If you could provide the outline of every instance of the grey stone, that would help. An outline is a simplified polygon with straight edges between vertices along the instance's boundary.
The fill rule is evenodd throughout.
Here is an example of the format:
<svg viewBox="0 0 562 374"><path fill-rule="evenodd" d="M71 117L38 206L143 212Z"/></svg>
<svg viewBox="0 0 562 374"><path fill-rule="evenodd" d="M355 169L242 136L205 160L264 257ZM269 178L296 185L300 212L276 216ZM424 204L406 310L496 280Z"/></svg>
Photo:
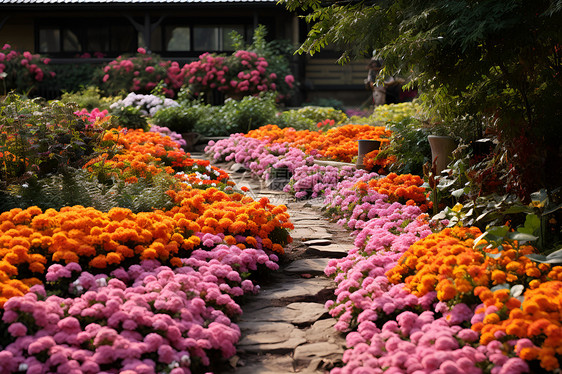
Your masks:
<svg viewBox="0 0 562 374"><path fill-rule="evenodd" d="M323 239L327 240L332 238L332 234L328 233L325 228L320 227L308 228L300 227L302 228L297 227L295 230L291 231L291 236L300 240Z"/></svg>
<svg viewBox="0 0 562 374"><path fill-rule="evenodd" d="M250 352L257 353L261 352L278 353L285 353L294 350L297 346L306 342L304 330L300 330L290 323L263 321L245 321L238 324L241 330L242 338L238 344L239 349L243 352Z"/></svg>
<svg viewBox="0 0 562 374"><path fill-rule="evenodd" d="M337 321L333 318L326 319L322 319L317 321L305 331L306 337L308 343L324 342L335 343L343 346L346 344L344 335L336 330L335 330L334 326Z"/></svg>
<svg viewBox="0 0 562 374"><path fill-rule="evenodd" d="M324 270L326 267L330 259L326 258L316 258L312 259L306 259L298 260L293 262L284 269L285 272L301 274L306 274L319 275L324 274Z"/></svg>
<svg viewBox="0 0 562 374"><path fill-rule="evenodd" d="M254 309L248 312L244 312L241 320L249 322L254 321L283 322L287 322L298 325L303 324L311 324L328 314L323 304L307 302L298 302L289 304L285 307L265 307Z"/></svg>
<svg viewBox="0 0 562 374"><path fill-rule="evenodd" d="M344 257L348 254L349 250L353 249L354 245L349 244L345 245L339 244L333 244L329 245L317 245L309 246L304 253L317 256L323 256L331 258L339 258Z"/></svg>
<svg viewBox="0 0 562 374"><path fill-rule="evenodd" d="M302 243L309 246L326 246L332 244L332 240L330 239L310 239L312 240L307 240Z"/></svg>
<svg viewBox="0 0 562 374"><path fill-rule="evenodd" d="M301 345L295 349L293 358L296 364L300 365L308 363L315 359L320 358L324 360L328 360L332 361L341 360L344 351L342 346L338 344L325 342L320 342L316 343L313 343Z"/></svg>
<svg viewBox="0 0 562 374"><path fill-rule="evenodd" d="M264 303L286 299L292 301L302 301L313 298L321 292L325 290L333 289L335 286L334 282L326 278L313 278L309 279L288 279L273 289L263 289L258 296Z"/></svg>
<svg viewBox="0 0 562 374"><path fill-rule="evenodd" d="M269 355L260 355L256 360L252 360L252 363L246 366L238 366L235 371L236 374L271 374L294 373L295 371L293 366L294 362L292 358L288 356L274 356L267 354Z"/></svg>

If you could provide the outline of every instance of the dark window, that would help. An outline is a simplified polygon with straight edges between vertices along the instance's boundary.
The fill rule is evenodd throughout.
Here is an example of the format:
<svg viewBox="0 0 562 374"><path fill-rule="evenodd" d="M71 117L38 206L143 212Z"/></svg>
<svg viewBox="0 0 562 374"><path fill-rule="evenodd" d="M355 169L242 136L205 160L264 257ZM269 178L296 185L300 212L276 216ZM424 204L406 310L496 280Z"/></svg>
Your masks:
<svg viewBox="0 0 562 374"><path fill-rule="evenodd" d="M66 55L73 56L77 54L102 52L105 55L116 55L124 53L131 53L135 51L137 46L137 33L132 25L120 21L109 19L84 19L80 20L74 19L72 21L66 20L58 20L38 23L38 44L37 49L42 53L47 53L62 56Z"/></svg>
<svg viewBox="0 0 562 374"><path fill-rule="evenodd" d="M166 26L166 51L191 51L191 28L187 26Z"/></svg>
<svg viewBox="0 0 562 374"><path fill-rule="evenodd" d="M40 30L39 35L39 53L55 53L60 52L61 48L60 47L60 30L53 28L45 28Z"/></svg>

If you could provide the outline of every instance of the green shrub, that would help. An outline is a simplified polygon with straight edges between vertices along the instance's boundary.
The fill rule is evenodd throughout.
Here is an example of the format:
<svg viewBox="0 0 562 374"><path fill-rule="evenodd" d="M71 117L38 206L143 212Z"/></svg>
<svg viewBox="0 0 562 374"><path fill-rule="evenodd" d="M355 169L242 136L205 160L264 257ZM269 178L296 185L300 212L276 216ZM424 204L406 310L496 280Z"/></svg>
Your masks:
<svg viewBox="0 0 562 374"><path fill-rule="evenodd" d="M83 87L76 91L64 92L61 97L61 101L67 104L72 103L76 103L80 108L84 108L90 111L97 107L100 110L109 110L109 107L117 98L102 97L101 93L99 88L95 86L89 86L87 87Z"/></svg>
<svg viewBox="0 0 562 374"><path fill-rule="evenodd" d="M16 94L10 94L0 105L0 127L3 131L0 135L0 152L3 156L3 167L0 171L0 181L4 183L0 188L6 188L12 184L22 184L34 178L41 178L51 174L64 173L68 167L81 167L93 155L101 137L102 129L94 128L73 113L78 109L75 105L65 104L59 101L54 101L46 104L38 100L24 100Z"/></svg>
<svg viewBox="0 0 562 374"><path fill-rule="evenodd" d="M336 126L337 125L341 124L347 120L346 114L340 110L329 107L306 106L298 109L294 109L282 112L275 122L280 127L292 127L298 130L318 130L318 123L328 120L333 120Z"/></svg>
<svg viewBox="0 0 562 374"><path fill-rule="evenodd" d="M180 106L163 108L155 113L151 120L151 123L160 126L166 127L177 133L181 133L192 132L202 113L204 105L197 105L192 107L186 107Z"/></svg>
<svg viewBox="0 0 562 374"><path fill-rule="evenodd" d="M173 204L170 198L166 193L172 186L174 182L173 178L165 176L156 176L149 179L141 178L135 183L126 183L122 181L115 181L110 185L101 183L87 171L83 169L68 168L64 174L54 174L41 179L32 179L27 183L19 185L12 185L4 191L0 190L0 212L16 208L26 209L31 206L37 206L44 210L50 208L58 210L65 206L79 205L93 207L98 210L106 212L115 207L120 207L130 209L135 213L159 209L170 208Z"/></svg>
<svg viewBox="0 0 562 374"><path fill-rule="evenodd" d="M112 109L111 115L117 117L120 125L132 129L142 129L146 131L148 130L148 124L146 116L142 112L142 110L136 107L130 106L126 106L122 107L117 107Z"/></svg>
<svg viewBox="0 0 562 374"><path fill-rule="evenodd" d="M275 99L273 95L262 94L261 96L246 96L240 101L229 99L226 100L224 106L206 106L199 112L201 115L195 127L195 131L208 136L224 136L241 132L247 132L251 130L267 124L274 123L277 110Z"/></svg>

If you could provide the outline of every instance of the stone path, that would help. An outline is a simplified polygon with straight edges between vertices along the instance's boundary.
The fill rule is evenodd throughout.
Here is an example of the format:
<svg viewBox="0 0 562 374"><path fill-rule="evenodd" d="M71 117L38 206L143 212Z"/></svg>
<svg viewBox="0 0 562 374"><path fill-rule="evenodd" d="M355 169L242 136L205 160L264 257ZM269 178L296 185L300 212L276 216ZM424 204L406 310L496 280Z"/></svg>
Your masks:
<svg viewBox="0 0 562 374"><path fill-rule="evenodd" d="M216 165L228 171L238 187L245 186L251 190L247 193L254 198L268 197L273 204L286 204L295 228L291 233L293 242L286 251L286 260L280 264L280 270L272 275L266 283L261 285L260 293L250 298L249 302L242 304L243 314L238 323L242 333L242 338L238 345L237 355L230 360L231 369L227 372L238 374L324 373L339 363L340 364L345 346L345 338L333 328L336 321L331 318L324 307L324 303L333 297L335 286L334 282L325 276L323 271L330 258L342 258L353 247L352 240L347 232L321 216L319 200L300 202L293 200L288 194L267 189L264 182L251 178L250 173L237 165Z"/></svg>

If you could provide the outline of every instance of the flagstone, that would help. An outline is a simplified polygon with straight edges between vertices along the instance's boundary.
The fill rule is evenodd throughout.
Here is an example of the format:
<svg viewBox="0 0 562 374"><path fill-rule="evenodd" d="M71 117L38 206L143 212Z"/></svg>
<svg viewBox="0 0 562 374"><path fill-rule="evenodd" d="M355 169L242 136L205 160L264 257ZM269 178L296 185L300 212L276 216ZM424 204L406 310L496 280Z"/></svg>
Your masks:
<svg viewBox="0 0 562 374"><path fill-rule="evenodd" d="M305 331L306 335L306 338L309 343L324 342L334 343L344 345L345 343L345 338L343 334L334 329L334 325L338 322L333 318L328 318L326 319L321 319L315 322Z"/></svg>
<svg viewBox="0 0 562 374"><path fill-rule="evenodd" d="M319 275L324 274L324 270L328 264L330 259L326 258L313 258L307 259L297 260L293 262L284 269L285 272L303 274L308 274Z"/></svg>
<svg viewBox="0 0 562 374"><path fill-rule="evenodd" d="M311 324L317 321L328 314L328 313L323 304L310 302L296 302L283 307L272 307L264 306L261 308L257 308L243 314L241 321L259 321L282 322L289 322L296 325Z"/></svg>
<svg viewBox="0 0 562 374"><path fill-rule="evenodd" d="M314 298L323 291L336 288L333 281L327 278L317 278L306 279L298 278L289 278L276 286L278 287L267 289L261 289L258 300L265 302L277 302L284 299L292 301L306 301Z"/></svg>
<svg viewBox="0 0 562 374"><path fill-rule="evenodd" d="M300 345L295 349L293 357L294 361L298 365L306 364L314 359L320 358L332 361L341 360L344 350L342 345L340 344L325 342L319 342L313 343Z"/></svg>
<svg viewBox="0 0 562 374"><path fill-rule="evenodd" d="M330 239L313 239L309 240L303 241L303 244L310 246L326 246L332 244L332 240Z"/></svg>
<svg viewBox="0 0 562 374"><path fill-rule="evenodd" d="M306 250L306 254L317 256L323 256L331 258L341 258L346 256L350 250L354 248L354 245L350 244L338 244L334 244L326 245L315 245L309 246Z"/></svg>
<svg viewBox="0 0 562 374"><path fill-rule="evenodd" d="M238 344L239 349L243 352L252 353L262 352L277 353L287 353L293 350L300 345L306 343L305 332L290 323L263 321L243 321L238 324L241 330L242 338Z"/></svg>

